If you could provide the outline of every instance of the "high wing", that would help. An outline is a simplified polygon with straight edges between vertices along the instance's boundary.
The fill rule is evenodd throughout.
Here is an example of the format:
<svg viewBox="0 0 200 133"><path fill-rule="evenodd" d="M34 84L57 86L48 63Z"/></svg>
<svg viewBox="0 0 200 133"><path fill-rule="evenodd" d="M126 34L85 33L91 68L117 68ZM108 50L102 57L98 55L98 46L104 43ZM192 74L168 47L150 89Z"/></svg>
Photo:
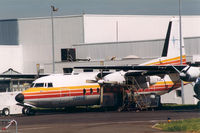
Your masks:
<svg viewBox="0 0 200 133"><path fill-rule="evenodd" d="M139 71L133 71L127 72L125 76L134 76L151 75L162 74L177 73L177 72L182 70L187 66L183 65L178 65L174 66L170 65L165 65L161 66L98 66L82 67L73 67L76 69L91 69L108 70L112 69L117 70L121 70L125 71L134 70L141 70Z"/></svg>

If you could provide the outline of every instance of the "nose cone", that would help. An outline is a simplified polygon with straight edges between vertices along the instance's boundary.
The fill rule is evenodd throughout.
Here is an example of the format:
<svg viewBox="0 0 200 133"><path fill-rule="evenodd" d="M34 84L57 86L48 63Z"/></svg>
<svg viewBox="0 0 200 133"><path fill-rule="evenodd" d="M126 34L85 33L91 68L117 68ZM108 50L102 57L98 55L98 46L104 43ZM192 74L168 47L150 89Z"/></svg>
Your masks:
<svg viewBox="0 0 200 133"><path fill-rule="evenodd" d="M20 103L23 103L24 99L24 95L21 93L19 93L15 98L16 101Z"/></svg>

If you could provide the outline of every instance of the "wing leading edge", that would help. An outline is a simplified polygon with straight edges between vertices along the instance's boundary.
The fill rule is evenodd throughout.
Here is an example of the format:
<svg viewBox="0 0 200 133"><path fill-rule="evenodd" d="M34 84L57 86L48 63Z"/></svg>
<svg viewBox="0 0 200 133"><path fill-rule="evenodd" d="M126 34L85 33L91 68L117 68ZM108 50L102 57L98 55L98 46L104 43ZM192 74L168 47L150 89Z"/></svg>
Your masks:
<svg viewBox="0 0 200 133"><path fill-rule="evenodd" d="M116 70L122 70L126 71L131 70L145 70L160 71L176 72L176 69L175 71L174 67L180 71L187 66L183 65L178 65L174 66L170 65L164 65L162 66L93 66L87 67L89 66L83 67L73 67L76 69L94 69L107 70L111 69Z"/></svg>

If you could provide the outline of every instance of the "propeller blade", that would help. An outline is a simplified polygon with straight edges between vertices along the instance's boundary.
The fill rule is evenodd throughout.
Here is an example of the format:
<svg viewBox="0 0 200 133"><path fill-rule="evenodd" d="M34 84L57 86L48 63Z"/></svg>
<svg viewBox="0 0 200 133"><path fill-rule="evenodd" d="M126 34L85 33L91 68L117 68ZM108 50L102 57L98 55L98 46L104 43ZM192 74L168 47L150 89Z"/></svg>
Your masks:
<svg viewBox="0 0 200 133"><path fill-rule="evenodd" d="M101 84L117 84L119 82L115 81L111 81L99 80L98 83Z"/></svg>
<svg viewBox="0 0 200 133"><path fill-rule="evenodd" d="M190 69L191 65L184 71L186 72Z"/></svg>

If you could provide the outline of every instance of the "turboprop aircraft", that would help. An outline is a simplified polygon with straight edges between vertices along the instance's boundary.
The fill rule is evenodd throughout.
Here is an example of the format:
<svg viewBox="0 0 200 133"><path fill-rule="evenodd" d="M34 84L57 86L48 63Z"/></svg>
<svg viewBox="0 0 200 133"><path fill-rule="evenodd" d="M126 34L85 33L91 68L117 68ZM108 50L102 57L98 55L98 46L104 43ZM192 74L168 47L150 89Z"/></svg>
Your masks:
<svg viewBox="0 0 200 133"><path fill-rule="evenodd" d="M48 108L67 107L85 105L83 106L92 105L113 106L123 107L121 108L132 106L139 108L146 107L150 107L155 102L159 102L159 96L163 94L167 93L181 86L180 79L180 75L177 71L181 72L186 66L186 58L184 48L184 44L182 44L182 61L183 65L180 64L180 41L178 31L179 33L179 23L178 19L174 18L169 22L169 24L166 37L162 54L162 57L146 62L137 66L116 66L76 67L76 69L102 69L100 70L109 69L119 69L122 71L114 72L104 72L78 73L73 73L68 75L62 74L52 75L41 77L34 81L32 86L28 89L19 94L15 98L19 105L24 106L22 113L25 114L33 114L34 112L31 108L37 107Z"/></svg>

